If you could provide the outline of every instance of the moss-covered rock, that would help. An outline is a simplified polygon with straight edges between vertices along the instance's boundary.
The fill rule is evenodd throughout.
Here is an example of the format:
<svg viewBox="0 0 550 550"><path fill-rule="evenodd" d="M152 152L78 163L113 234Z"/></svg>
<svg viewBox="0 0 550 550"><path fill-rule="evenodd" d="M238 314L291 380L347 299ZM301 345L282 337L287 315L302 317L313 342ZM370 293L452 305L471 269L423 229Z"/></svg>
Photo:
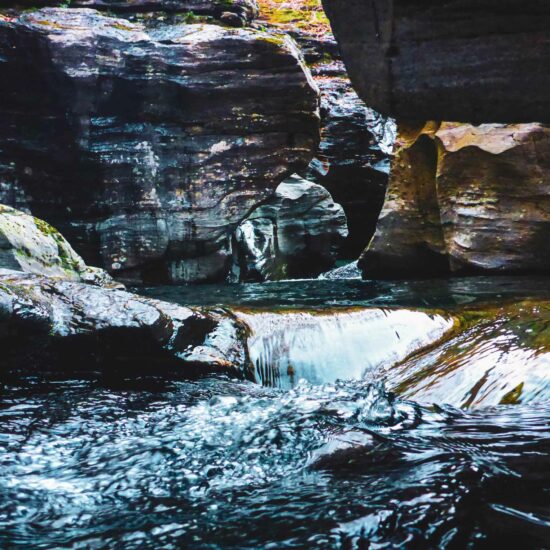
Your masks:
<svg viewBox="0 0 550 550"><path fill-rule="evenodd" d="M5 205L0 205L0 268L19 270L26 272L69 280L78 281L105 286L117 286L112 279L103 269L87 266L83 260L74 250L65 238L53 227L44 221Z"/></svg>

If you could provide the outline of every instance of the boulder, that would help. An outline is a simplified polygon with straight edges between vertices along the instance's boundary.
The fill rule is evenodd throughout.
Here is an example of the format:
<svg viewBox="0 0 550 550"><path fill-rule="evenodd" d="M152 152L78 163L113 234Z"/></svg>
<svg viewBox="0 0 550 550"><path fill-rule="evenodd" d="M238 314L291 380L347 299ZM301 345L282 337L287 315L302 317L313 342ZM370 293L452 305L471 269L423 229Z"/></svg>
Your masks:
<svg viewBox="0 0 550 550"><path fill-rule="evenodd" d="M47 276L105 286L118 286L103 269L88 266L59 232L44 221L22 212L0 204L0 268L18 270Z"/></svg>
<svg viewBox="0 0 550 550"><path fill-rule="evenodd" d="M276 280L286 278L313 277L334 265L339 249L347 235L347 227L346 218L342 207L334 202L329 192L321 186L294 175L279 185L274 196L251 213L238 227L235 233L234 274L242 281L253 281Z"/></svg>
<svg viewBox="0 0 550 550"><path fill-rule="evenodd" d="M321 274L318 278L322 280L340 280L361 279L361 271L358 266L356 261L354 261L331 270Z"/></svg>
<svg viewBox="0 0 550 550"><path fill-rule="evenodd" d="M258 6L256 0L69 0L11 0L3 2L4 6L11 4L20 8L24 7L31 8L50 6L55 7L64 7L68 5L72 8L91 8L99 10L107 10L124 14L131 14L152 12L181 13L210 16L219 19L228 18L228 14L234 17L236 22L240 26L252 21L258 16Z"/></svg>
<svg viewBox="0 0 550 550"><path fill-rule="evenodd" d="M475 0L345 0L322 0L351 78L358 93L369 106L386 115L405 120L441 120L477 123L550 121L550 73L547 69L550 63L550 4L544 0Z"/></svg>
<svg viewBox="0 0 550 550"><path fill-rule="evenodd" d="M400 126L388 191L375 235L358 263L366 277L429 275L462 272L493 272L548 271L550 267L547 245L550 234L550 127L537 123L516 125L486 124L478 126L433 122L417 128Z"/></svg>
<svg viewBox="0 0 550 550"><path fill-rule="evenodd" d="M0 202L24 207L58 227L88 262L103 266L119 278L137 283L223 280L231 266L231 234L253 208L268 198L283 179L308 165L319 140L318 92L292 39L249 29L233 29L203 24L158 25L150 28L89 9L47 8L0 21L0 117Z"/></svg>
<svg viewBox="0 0 550 550"><path fill-rule="evenodd" d="M10 270L0 269L0 340L2 351L1 378L15 371L48 369L73 373L88 369L100 370L107 374L128 371L134 376L143 371L152 373L172 371L184 377L218 371L251 378L252 372L245 342L245 327L228 312L221 310L202 311L142 297L117 289L110 289Z"/></svg>

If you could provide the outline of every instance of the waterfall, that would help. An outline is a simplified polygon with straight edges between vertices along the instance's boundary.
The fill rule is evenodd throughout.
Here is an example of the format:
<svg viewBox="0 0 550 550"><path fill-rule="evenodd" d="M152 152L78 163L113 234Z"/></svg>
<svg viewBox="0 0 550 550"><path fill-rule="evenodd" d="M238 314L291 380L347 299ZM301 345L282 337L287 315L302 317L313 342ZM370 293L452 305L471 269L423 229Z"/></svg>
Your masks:
<svg viewBox="0 0 550 550"><path fill-rule="evenodd" d="M454 318L440 314L407 309L373 309L360 309L334 310L328 312L299 311L291 312L241 312L237 315L246 322L250 328L248 344L251 359L255 367L258 378L265 385L286 388L294 386L301 378L313 384L329 383L339 379L359 379L369 376L376 377L377 373L398 363L413 353L434 343L451 331L454 326Z"/></svg>

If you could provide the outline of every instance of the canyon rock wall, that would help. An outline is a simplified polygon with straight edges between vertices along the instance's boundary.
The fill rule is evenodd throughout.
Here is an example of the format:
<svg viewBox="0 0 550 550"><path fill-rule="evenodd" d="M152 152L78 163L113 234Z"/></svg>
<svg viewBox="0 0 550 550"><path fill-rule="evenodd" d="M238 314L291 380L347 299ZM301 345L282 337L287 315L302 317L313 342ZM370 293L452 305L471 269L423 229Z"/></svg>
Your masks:
<svg viewBox="0 0 550 550"><path fill-rule="evenodd" d="M31 212L56 226L88 262L107 268L117 278L138 283L224 280L231 265L231 233L253 208L269 197L284 178L307 166L319 141L318 91L292 40L258 31L201 24L146 25L112 17L94 10L48 8L0 19L0 117L0 202Z"/></svg>
<svg viewBox="0 0 550 550"><path fill-rule="evenodd" d="M359 262L365 277L392 276L405 277L454 272L513 272L550 270L550 258L547 253L550 233L550 127L538 123L514 125L493 124L473 125L445 123L429 123L415 128L400 126L388 190L375 235Z"/></svg>
<svg viewBox="0 0 550 550"><path fill-rule="evenodd" d="M550 122L550 70L550 4L544 0L479 0L475 1L453 0L322 0L351 78L358 93L367 104L381 113L402 120L441 120L477 123Z"/></svg>

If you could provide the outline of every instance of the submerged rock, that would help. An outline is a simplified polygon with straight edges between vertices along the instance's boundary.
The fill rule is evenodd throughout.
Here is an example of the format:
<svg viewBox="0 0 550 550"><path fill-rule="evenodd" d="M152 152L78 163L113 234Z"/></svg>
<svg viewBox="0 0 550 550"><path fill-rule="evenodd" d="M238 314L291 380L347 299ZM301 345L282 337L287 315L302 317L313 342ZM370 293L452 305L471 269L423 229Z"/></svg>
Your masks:
<svg viewBox="0 0 550 550"><path fill-rule="evenodd" d="M288 278L313 277L333 265L337 257L339 249L348 233L345 213L341 206L334 202L329 192L321 186L299 177L294 176L279 185L274 196L250 214L238 227L235 233L235 243L234 272L241 281L253 280L258 281Z"/></svg>
<svg viewBox="0 0 550 550"><path fill-rule="evenodd" d="M547 69L550 61L550 5L544 0L535 0L527 3L521 0L478 0L474 2L427 0L322 0L353 83L362 98L372 107L383 114L406 120L455 120L467 122L511 122L550 121L550 73Z"/></svg>
<svg viewBox="0 0 550 550"><path fill-rule="evenodd" d="M252 373L245 344L245 327L229 313L221 310L202 311L142 297L117 289L110 289L10 270L0 269L0 343L2 350L2 378L15 370L39 370L43 368L73 373L92 368L108 374L125 371L135 377L144 371L154 373L172 371L176 374L185 377L217 371L227 372L240 376L251 377Z"/></svg>
<svg viewBox="0 0 550 550"><path fill-rule="evenodd" d="M384 464L388 465L399 460L400 454L381 438L372 433L357 431L350 431L339 434L333 435L326 444L312 452L308 467L314 470L324 470L334 472L335 475L342 474L348 474L357 470L363 472L368 465Z"/></svg>
<svg viewBox="0 0 550 550"><path fill-rule="evenodd" d="M401 125L387 194L374 237L358 263L366 277L413 276L465 271L504 272L531 271L546 271L550 269L550 258L546 252L550 230L550 127L536 123L517 125L488 124L477 126L447 123L429 123L419 128L408 128Z"/></svg>
<svg viewBox="0 0 550 550"><path fill-rule="evenodd" d="M137 282L167 282L224 280L231 266L230 238L236 226L257 205L267 199L284 178L308 165L319 139L318 92L292 40L249 29L231 29L213 25L167 25L150 28L92 10L47 8L0 21L0 117L0 202L23 206L57 226L88 262L102 265L119 278Z"/></svg>
<svg viewBox="0 0 550 550"><path fill-rule="evenodd" d="M550 396L550 302L538 300L462 312L462 328L456 335L429 351L403 363L386 373L386 384L405 397L424 404L443 403L458 407L471 408L510 404L534 404L547 402Z"/></svg>
<svg viewBox="0 0 550 550"><path fill-rule="evenodd" d="M111 277L102 269L87 266L62 235L54 228L42 220L9 207L0 204L0 268L18 270L36 274L106 286L118 286Z"/></svg>

